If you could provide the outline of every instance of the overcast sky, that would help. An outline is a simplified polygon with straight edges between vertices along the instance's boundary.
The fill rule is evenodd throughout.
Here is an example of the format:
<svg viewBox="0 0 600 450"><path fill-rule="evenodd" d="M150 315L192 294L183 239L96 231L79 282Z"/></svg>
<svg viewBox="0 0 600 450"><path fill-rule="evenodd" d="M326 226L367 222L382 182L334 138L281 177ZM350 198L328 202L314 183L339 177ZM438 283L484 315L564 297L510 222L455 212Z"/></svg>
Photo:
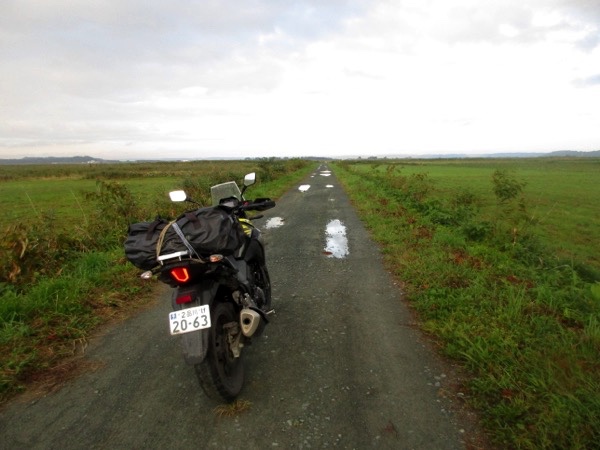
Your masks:
<svg viewBox="0 0 600 450"><path fill-rule="evenodd" d="M114 159L285 156L400 155L507 152L600 149L600 0L298 0L0 0L0 157L83 155Z"/></svg>

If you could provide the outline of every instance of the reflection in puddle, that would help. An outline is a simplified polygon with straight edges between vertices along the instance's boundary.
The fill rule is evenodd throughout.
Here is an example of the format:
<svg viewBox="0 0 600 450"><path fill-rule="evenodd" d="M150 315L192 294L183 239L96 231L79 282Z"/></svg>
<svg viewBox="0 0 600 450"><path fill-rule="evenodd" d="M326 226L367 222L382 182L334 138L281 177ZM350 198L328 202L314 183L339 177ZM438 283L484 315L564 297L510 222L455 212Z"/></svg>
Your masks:
<svg viewBox="0 0 600 450"><path fill-rule="evenodd" d="M309 188L310 190L310 185L300 185L298 189L302 192L306 192Z"/></svg>
<svg viewBox="0 0 600 450"><path fill-rule="evenodd" d="M331 185L326 185L326 188L332 188L335 186Z"/></svg>
<svg viewBox="0 0 600 450"><path fill-rule="evenodd" d="M269 219L268 219L265 225L266 230L267 229L276 228L280 227L284 225L284 219L280 217L274 217Z"/></svg>
<svg viewBox="0 0 600 450"><path fill-rule="evenodd" d="M346 235L346 228L340 220L335 219L329 222L326 229L326 245L324 253L330 257L343 258L349 254L348 241Z"/></svg>
<svg viewBox="0 0 600 450"><path fill-rule="evenodd" d="M331 173L320 173L321 176L325 176L326 177L331 176Z"/></svg>

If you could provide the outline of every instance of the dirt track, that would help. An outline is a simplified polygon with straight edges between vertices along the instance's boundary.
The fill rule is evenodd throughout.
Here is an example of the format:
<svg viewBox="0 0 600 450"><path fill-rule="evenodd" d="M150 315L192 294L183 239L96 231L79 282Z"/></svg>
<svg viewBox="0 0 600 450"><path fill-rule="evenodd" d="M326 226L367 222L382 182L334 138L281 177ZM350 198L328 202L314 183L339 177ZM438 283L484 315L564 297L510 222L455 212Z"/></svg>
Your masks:
<svg viewBox="0 0 600 450"><path fill-rule="evenodd" d="M232 418L218 417L214 412L215 404L206 399L198 387L193 369L182 362L178 339L168 335L169 291L151 308L112 328L92 342L86 356L87 364L97 368L66 384L61 390L34 400L17 399L0 412L0 449L215 448L347 448L446 449L464 448L463 440L471 440L471 425L462 422L450 411L458 405L442 395L454 381L448 369L427 350L428 346L413 325L411 316L400 300L400 291L383 268L379 252L370 239L333 175L326 176L325 165L302 183L311 187L291 190L256 225L263 230L273 286L275 314L264 335L245 351L246 385L240 398L251 403L249 410ZM280 218L282 226L266 229L267 219ZM327 240L326 226L336 219L335 227Z"/></svg>

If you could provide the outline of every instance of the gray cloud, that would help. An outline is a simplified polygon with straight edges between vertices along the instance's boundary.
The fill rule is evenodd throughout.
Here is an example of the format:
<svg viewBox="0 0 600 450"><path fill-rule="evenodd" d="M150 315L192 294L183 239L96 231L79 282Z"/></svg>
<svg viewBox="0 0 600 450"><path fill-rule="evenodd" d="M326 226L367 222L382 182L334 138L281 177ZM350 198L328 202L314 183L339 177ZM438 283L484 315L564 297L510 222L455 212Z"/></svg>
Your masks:
<svg viewBox="0 0 600 450"><path fill-rule="evenodd" d="M280 61L312 40L332 32L343 25L345 19L361 11L361 1L327 1L309 0L300 2L249 0L225 3L216 0L153 2L134 0L83 2L72 0L5 0L0 15L0 95L2 99L0 144L9 145L16 139L44 142L52 137L69 136L76 141L88 135L91 140L112 128L112 135L127 134L127 124L113 129L114 118L131 119L138 112L137 121L157 112L136 104L145 102L151 96L177 96L181 89L202 85L209 93L269 90L276 86L280 78ZM137 125L130 125L132 135L138 134Z"/></svg>
<svg viewBox="0 0 600 450"><path fill-rule="evenodd" d="M564 32L578 33L582 36L573 44L583 49L592 50L600 43L600 2L585 1L569 1L561 0L551 1L541 0L525 2L510 2L489 1L475 2L471 5L452 8L448 16L443 19L441 24L436 23L432 33L451 44L471 42L486 42L494 44L511 41L530 43L548 40L553 33ZM560 18L554 23L536 23L535 19L538 14ZM512 32L510 36L504 33L502 27L509 27Z"/></svg>
<svg viewBox="0 0 600 450"><path fill-rule="evenodd" d="M11 2L0 17L1 39L4 54L13 58L13 63L46 65L59 72L70 69L77 72L93 70L108 73L115 71L137 69L131 77L137 79L141 72L165 66L170 69L169 76L175 76L179 68L209 68L236 55L248 58L255 57L258 51L276 51L282 43L289 47L300 46L321 35L333 32L356 9L351 2L319 2L315 1L295 2L269 2L265 0L247 0L231 3L225 8L222 2L213 1L191 2L180 0L165 2L148 2L139 0L94 2L57 1L47 0L41 2L24 0ZM279 29L278 39L261 43L259 38L264 35L273 35Z"/></svg>
<svg viewBox="0 0 600 450"><path fill-rule="evenodd" d="M581 0L473 0L470 6L451 7L451 0L406 3L389 0L242 0L225 2L214 0L191 1L103 0L3 0L0 9L0 147L62 144L77 145L90 142L153 142L186 139L187 133L166 135L162 125L171 122L248 113L248 107L236 109L214 100L252 94L267 95L281 85L290 62L309 58L304 51L313 43L333 43L341 35L345 52L360 50L364 56L380 51L385 58L418 52L418 44L429 41L457 46L476 43L500 44L545 42L557 32L568 32L578 36L576 41L567 43L586 53L594 52L600 42L600 2ZM339 71L348 78L375 85L386 80L385 71L358 61ZM535 23L535 15L541 11L559 18L547 24ZM577 87L597 86L597 76L574 81ZM321 89L311 84L309 91Z"/></svg>
<svg viewBox="0 0 600 450"><path fill-rule="evenodd" d="M584 78L580 78L573 81L573 83L576 87L583 88L591 87L600 86L600 74L597 74L592 76Z"/></svg>

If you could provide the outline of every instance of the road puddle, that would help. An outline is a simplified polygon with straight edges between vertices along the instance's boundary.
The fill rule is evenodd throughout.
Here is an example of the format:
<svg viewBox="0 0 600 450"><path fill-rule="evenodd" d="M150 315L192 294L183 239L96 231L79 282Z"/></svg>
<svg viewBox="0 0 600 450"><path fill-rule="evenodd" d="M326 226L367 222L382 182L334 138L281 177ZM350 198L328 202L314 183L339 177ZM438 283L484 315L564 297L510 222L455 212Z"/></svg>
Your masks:
<svg viewBox="0 0 600 450"><path fill-rule="evenodd" d="M326 185L326 188L332 188L335 186L331 185Z"/></svg>
<svg viewBox="0 0 600 450"><path fill-rule="evenodd" d="M331 176L331 172L329 171L324 171L320 172L321 177L322 176L326 176L325 177Z"/></svg>
<svg viewBox="0 0 600 450"><path fill-rule="evenodd" d="M336 219L328 222L326 229L326 245L324 252L328 257L343 258L349 254L348 242L346 234L346 228L340 220Z"/></svg>
<svg viewBox="0 0 600 450"><path fill-rule="evenodd" d="M305 192L310 189L311 186L309 185L302 185L298 187L299 191L304 192Z"/></svg>
<svg viewBox="0 0 600 450"><path fill-rule="evenodd" d="M284 225L284 219L280 217L274 217L268 219L265 225L265 228L268 229L276 228L280 227Z"/></svg>

